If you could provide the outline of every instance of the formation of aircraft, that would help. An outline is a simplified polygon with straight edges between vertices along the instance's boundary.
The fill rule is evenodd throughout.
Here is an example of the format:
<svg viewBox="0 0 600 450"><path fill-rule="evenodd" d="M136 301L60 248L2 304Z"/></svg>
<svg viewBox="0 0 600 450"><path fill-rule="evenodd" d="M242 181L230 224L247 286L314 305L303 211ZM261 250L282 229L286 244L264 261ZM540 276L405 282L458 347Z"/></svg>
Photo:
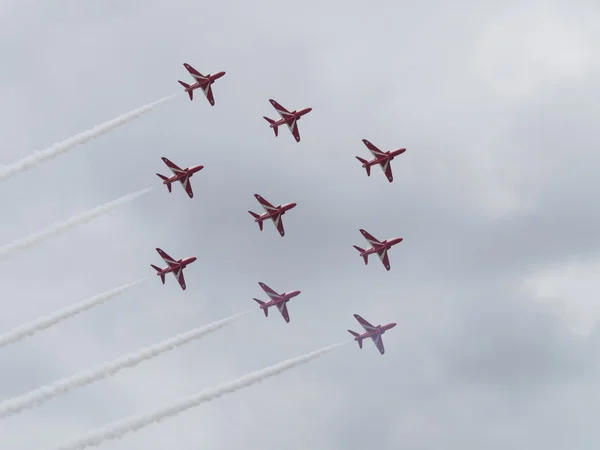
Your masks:
<svg viewBox="0 0 600 450"><path fill-rule="evenodd" d="M152 264L150 265L157 271L157 275L160 276L162 283L165 284L165 275L172 272L173 274L181 286L182 290L186 290L186 285L183 271L187 266L197 260L195 256L182 259L176 260L170 256L160 248L155 249L167 265L168 266L162 269Z"/></svg>
<svg viewBox="0 0 600 450"><path fill-rule="evenodd" d="M406 148L402 148L385 152L380 150L369 141L363 138L363 142L373 155L373 159L369 161L357 156L355 158L362 163L362 167L366 169L367 176L370 176L370 170L372 166L379 165L390 183L393 181L393 175L390 163L395 157L405 152Z"/></svg>
<svg viewBox="0 0 600 450"><path fill-rule="evenodd" d="M172 191L171 183L178 181L181 183L189 197L193 199L193 191L189 179L197 172L203 169L204 165L198 165L191 167L182 169L165 157L161 157L163 161L172 172L173 176L169 178L158 173L157 176L161 178L168 189L169 193Z"/></svg>
<svg viewBox="0 0 600 450"><path fill-rule="evenodd" d="M297 142L300 142L300 136L297 123L304 115L312 111L312 108L305 108L299 111L295 110L291 112L272 99L268 99L279 115L280 119L276 121L265 116L262 117L271 125L269 125L274 131L275 136L278 137L278 127L282 125L286 124Z"/></svg>
<svg viewBox="0 0 600 450"><path fill-rule="evenodd" d="M179 80L178 82L182 85L189 96L190 100L193 100L193 91L199 88L202 90L211 106L214 106L215 102L212 90L212 84L218 79L225 75L227 72L222 71L212 75L211 74L203 75L186 62L183 65L194 79L195 83L191 85Z"/></svg>
<svg viewBox="0 0 600 450"><path fill-rule="evenodd" d="M347 331L354 336L354 340L358 342L359 348L362 349L362 340L370 337L382 355L386 352L384 346L382 339L382 335L388 330L395 327L397 323L391 323L383 325L374 326L357 314L354 314L354 316L361 326L364 328L365 332L360 334L351 330Z"/></svg>
<svg viewBox="0 0 600 450"><path fill-rule="evenodd" d="M297 122L305 115L313 110L309 107L299 110L290 111L274 100L269 98L269 101L281 118L277 121L263 115L277 138L279 126L286 125L297 143L301 140ZM275 206L258 194L253 194L265 212L261 214L249 211L262 232L264 220L271 219L282 238L285 234L282 217L286 212L296 207L297 203L286 203ZM365 138L363 142L374 157L370 161L356 156L370 178L371 166L379 165L390 183L394 180L390 163L397 156L405 152L405 148L388 151L382 151ZM253 297L267 318L269 308L275 306L279 311L286 323L290 322L287 303L302 292L298 290L288 292L278 293L264 283L259 281L260 286L269 298L266 302ZM388 251L395 245L403 241L403 237L380 241L363 229L359 229L371 247L366 250L354 245L367 265L369 255L377 254L386 270L390 270ZM189 179L196 173L203 169L203 165L181 168L165 157L161 158L174 175L169 177L156 173L170 193L174 182L180 182L190 198L194 195ZM201 89L212 107L215 103L211 86L218 79L225 75L225 72L203 75L187 63L183 64L195 81L192 85L179 81L193 101L193 90ZM196 256L175 260L159 248L155 248L167 265L164 269L151 264L164 284L166 273L173 273L183 290L187 289L182 269L197 260ZM374 326L357 314L353 315L366 332L360 334L348 329L361 349L364 338L371 338L382 356L385 352L381 336L388 330L396 326L396 323Z"/></svg>
<svg viewBox="0 0 600 450"><path fill-rule="evenodd" d="M286 234L285 233L282 217L285 213L296 206L296 203L287 203L282 205L274 206L260 195L256 194L254 196L266 212L260 215L251 211L247 211L254 217L254 221L258 223L259 229L263 231L263 221L267 219L271 219L282 237Z"/></svg>
<svg viewBox="0 0 600 450"><path fill-rule="evenodd" d="M365 265L367 265L369 255L376 253L379 257L386 270L389 271L391 267L389 262L388 251L391 247L403 241L403 238L397 238L381 241L363 229L358 230L372 247L366 250L354 245L353 247L360 252L360 256L363 257Z"/></svg>
<svg viewBox="0 0 600 450"><path fill-rule="evenodd" d="M252 299L259 304L259 308L263 310L265 317L268 317L268 308L275 305L286 322L289 323L290 321L289 313L287 307L287 303L294 297L295 297L301 293L301 291L297 290L289 292L278 293L262 282L258 282L259 285L271 300L267 302L264 302L256 298Z"/></svg>

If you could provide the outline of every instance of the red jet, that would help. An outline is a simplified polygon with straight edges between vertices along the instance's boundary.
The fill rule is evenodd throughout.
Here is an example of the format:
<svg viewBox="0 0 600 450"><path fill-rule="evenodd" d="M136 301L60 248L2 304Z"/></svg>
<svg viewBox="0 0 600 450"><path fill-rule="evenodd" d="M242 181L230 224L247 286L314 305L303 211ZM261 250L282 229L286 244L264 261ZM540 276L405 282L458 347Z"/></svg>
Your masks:
<svg viewBox="0 0 600 450"><path fill-rule="evenodd" d="M363 138L363 142L371 152L374 158L370 162L360 157L356 156L357 159L362 163L362 167L366 169L367 175L370 176L370 167L378 164L382 169L390 183L393 181L393 176L390 162L397 156L405 152L407 148L402 148L391 151L383 152L367 140Z"/></svg>
<svg viewBox="0 0 600 450"><path fill-rule="evenodd" d="M204 165L199 165L182 169L165 157L162 157L163 162L167 165L174 175L169 178L159 173L155 174L163 180L163 184L167 185L169 193L172 191L171 183L178 181L180 181L186 192L190 198L193 198L193 191L189 180L193 175L194 173L198 172L204 168Z"/></svg>
<svg viewBox="0 0 600 450"><path fill-rule="evenodd" d="M174 274L180 285L183 290L187 289L186 288L185 279L184 280L183 269L188 265L196 261L197 257L190 257L183 259L176 260L167 254L161 248L156 248L156 250L168 266L166 268L162 269L154 265L150 265L159 273L157 273L161 278L163 284L165 284L165 275L170 272Z"/></svg>
<svg viewBox="0 0 600 450"><path fill-rule="evenodd" d="M359 230L371 246L370 249L365 250L355 245L353 247L358 250L363 258L366 266L368 263L368 256L372 254L377 253L382 263L388 272L390 269L390 264L387 252L393 246L403 241L403 238L395 238L388 240L380 241L363 229Z"/></svg>
<svg viewBox="0 0 600 450"><path fill-rule="evenodd" d="M293 208L298 204L294 203L288 203L278 206L274 206L258 194L254 195L266 212L260 215L251 211L248 211L254 218L258 224L261 231L263 230L263 221L267 219L271 219L282 237L285 235L285 232L282 220L282 216L289 210Z"/></svg>
<svg viewBox="0 0 600 450"><path fill-rule="evenodd" d="M367 338L371 338L382 355L386 352L382 340L382 335L388 330L393 328L398 324L394 323L390 323L382 326L383 325L374 326L357 314L353 315L365 330L365 333L360 334L351 330L347 331L354 336L354 340L358 341L359 348L362 349L362 343L363 339Z"/></svg>
<svg viewBox="0 0 600 450"><path fill-rule="evenodd" d="M185 88L185 92L189 93L190 100L193 100L193 91L196 89L201 88L206 97L211 105L213 107L215 103L211 86L218 79L227 74L224 71L213 74L203 75L187 63L182 64L196 81L192 86L182 81L177 81Z"/></svg>
<svg viewBox="0 0 600 450"><path fill-rule="evenodd" d="M272 306L276 306L284 319L289 324L290 319L286 304L291 299L302 292L298 290L289 292L285 292L280 294L276 292L264 283L258 282L259 285L269 297L271 300L268 302L264 302L258 299L252 298L260 305L259 307L264 311L265 317L268 317L268 308Z"/></svg>
<svg viewBox="0 0 600 450"><path fill-rule="evenodd" d="M298 130L297 121L301 119L302 116L312 111L312 108L306 108L299 111L295 110L291 112L272 99L268 99L280 116L281 120L275 121L265 116L262 117L269 122L271 128L274 130L275 136L278 136L278 127L284 124L287 125L291 132L297 142L300 142L300 135Z"/></svg>

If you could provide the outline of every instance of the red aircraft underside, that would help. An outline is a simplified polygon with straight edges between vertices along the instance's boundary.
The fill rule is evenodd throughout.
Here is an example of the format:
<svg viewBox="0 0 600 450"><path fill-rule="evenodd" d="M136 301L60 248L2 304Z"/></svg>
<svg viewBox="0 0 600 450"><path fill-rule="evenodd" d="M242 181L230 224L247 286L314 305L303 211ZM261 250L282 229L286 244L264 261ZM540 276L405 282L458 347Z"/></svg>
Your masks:
<svg viewBox="0 0 600 450"><path fill-rule="evenodd" d="M353 314L356 319L365 330L365 333L360 334L351 330L347 331L352 334L357 342L360 348L362 349L362 340L366 338L371 338L374 343L382 355L386 352L384 346L382 339L382 335L388 330L396 326L396 323L392 323L381 326L382 325L376 326L373 325L357 314Z"/></svg>
<svg viewBox="0 0 600 450"><path fill-rule="evenodd" d="M254 218L258 224L261 231L263 230L263 221L267 219L271 219L282 237L286 234L285 233L282 217L287 211L295 207L297 203L289 203L277 206L273 205L261 196L257 194L253 194L265 211L266 212L260 215L251 211L248 211Z"/></svg>
<svg viewBox="0 0 600 450"><path fill-rule="evenodd" d="M260 282L258 284L269 297L270 301L266 302L253 298L259 305L260 308L264 311L265 317L268 317L268 308L272 306L276 306L287 324L290 322L289 313L287 307L287 303L292 298L300 294L300 291L295 291L282 293L278 293L264 283Z"/></svg>
<svg viewBox="0 0 600 450"><path fill-rule="evenodd" d="M312 111L312 108L308 108L298 111L289 111L273 99L269 99L269 101L280 116L280 120L276 121L265 116L262 117L268 121L276 136L278 136L278 127L282 125L286 124L297 142L300 142L300 136L298 128L297 121L301 119L302 116Z"/></svg>
<svg viewBox="0 0 600 450"><path fill-rule="evenodd" d="M372 247L366 250L354 245L354 248L359 251L364 260L365 264L368 264L368 256L374 253L376 253L379 257L386 270L389 271L391 267L388 255L388 250L394 245L401 242L403 238L395 238L388 241L381 241L379 240L363 229L358 230Z"/></svg>
<svg viewBox="0 0 600 450"><path fill-rule="evenodd" d="M211 86L215 81L225 75L225 72L221 72L211 75L203 75L190 65L184 62L184 66L196 82L192 86L182 81L178 80L179 83L184 87L190 98L190 100L193 100L193 91L199 88L202 90L210 104L214 106L215 102Z"/></svg>
<svg viewBox="0 0 600 450"><path fill-rule="evenodd" d="M368 161L360 157L356 157L363 165L366 170L368 176L370 176L370 168L374 165L379 165L390 183L393 181L393 174L390 162L397 156L405 152L405 148L395 150L386 152L382 151L367 140L363 138L363 142L372 154L375 159Z"/></svg>
<svg viewBox="0 0 600 450"><path fill-rule="evenodd" d="M178 181L181 183L189 197L193 199L193 191L189 179L197 172L205 167L201 165L182 169L165 157L162 157L163 162L167 165L174 175L170 178L157 173L157 176L163 180L163 184L166 184L169 192L172 190L171 183Z"/></svg>
<svg viewBox="0 0 600 450"><path fill-rule="evenodd" d="M168 266L162 269L154 265L150 265L157 271L157 273L161 278L162 283L165 284L165 276L168 272L173 274L181 286L182 290L186 289L185 279L183 273L183 269L189 264L193 263L198 258L194 257L190 257L183 259L176 260L170 256L160 248L155 249L167 265Z"/></svg>

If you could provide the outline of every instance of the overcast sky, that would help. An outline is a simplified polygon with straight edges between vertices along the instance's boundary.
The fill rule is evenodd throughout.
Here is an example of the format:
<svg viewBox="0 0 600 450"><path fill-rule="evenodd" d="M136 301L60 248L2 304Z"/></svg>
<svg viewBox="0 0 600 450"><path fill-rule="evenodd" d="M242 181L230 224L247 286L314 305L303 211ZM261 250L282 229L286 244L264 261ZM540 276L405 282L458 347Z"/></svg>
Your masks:
<svg viewBox="0 0 600 450"><path fill-rule="evenodd" d="M199 341L0 422L1 447L13 450L48 448L111 421L159 407L181 397L288 358L349 338L348 329L361 330L351 314L358 313L374 324L399 323L383 337L387 352L382 357L369 341L361 352L354 343L296 370L102 445L103 450L261 449L265 450L456 449L597 450L599 441L600 384L598 380L600 245L599 182L600 8L593 1L425 2L303 1L106 1L102 2L5 0L0 6L0 116L3 122L1 163L8 164L81 131L181 89L176 80L190 81L184 61L203 73L228 72L213 87L216 105L212 108L198 90L192 103L184 93L130 124L3 183L0 190L2 246L57 221L150 185L158 188L134 203L1 262L0 332L145 275L148 281L106 304L0 351L0 399L12 397L176 334L257 306L251 297L264 298L258 280L279 291L302 290L289 304L291 322L287 325L275 310L267 319L258 311ZM394 181L390 185L377 167L368 178L354 156L369 157L363 137L385 150L408 148L393 161ZM178 258L196 255L199 260L185 270L188 288L184 293L170 275L164 287L149 264L161 264L155 246ZM281 238L270 222L261 233L247 211L260 211L255 192L274 203L298 202L284 217L286 236ZM352 245L365 246L360 227L380 238L404 237L390 252L391 271L387 273L375 256L366 267ZM168 174L161 155L181 166L206 165L192 180L195 197L190 200L178 184L170 195L154 173ZM276 139L262 116L276 117L269 97L290 109L313 108L299 123L300 144L283 127Z"/></svg>

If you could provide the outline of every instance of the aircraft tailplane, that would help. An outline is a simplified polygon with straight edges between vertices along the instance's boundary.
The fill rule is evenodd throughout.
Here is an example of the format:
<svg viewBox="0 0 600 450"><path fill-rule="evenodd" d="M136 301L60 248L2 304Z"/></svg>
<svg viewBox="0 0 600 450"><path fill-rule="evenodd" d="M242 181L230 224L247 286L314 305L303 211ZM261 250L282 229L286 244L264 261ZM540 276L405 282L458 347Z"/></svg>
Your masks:
<svg viewBox="0 0 600 450"><path fill-rule="evenodd" d="M164 181L168 180L168 177L165 176L158 173L156 175L162 179ZM172 189L171 183L165 183L168 189L169 193L173 190Z"/></svg>
<svg viewBox="0 0 600 450"><path fill-rule="evenodd" d="M247 211L256 219L260 219L260 217L258 214L251 211ZM263 221L261 220L257 220L258 225L261 232L263 229Z"/></svg>
<svg viewBox="0 0 600 450"><path fill-rule="evenodd" d="M359 339L355 339L358 343L360 349L362 349L362 338L359 338L359 333L355 332L351 330L349 330L347 331L355 337Z"/></svg>
<svg viewBox="0 0 600 450"><path fill-rule="evenodd" d="M268 308L265 308L264 306L265 304L266 303L258 299L254 298L252 299L257 302L259 304L265 315L265 317L268 317Z"/></svg>
<svg viewBox="0 0 600 450"><path fill-rule="evenodd" d="M263 116L264 119L269 122L270 125L272 125L276 122L274 120L269 118L265 116ZM272 126L274 133L277 138L278 135L278 126Z"/></svg>
<svg viewBox="0 0 600 450"><path fill-rule="evenodd" d="M186 90L187 91L191 101L192 99L193 101L193 90L188 88L190 88L190 85L182 81L178 80L178 81Z"/></svg>
<svg viewBox="0 0 600 450"><path fill-rule="evenodd" d="M165 275L164 273L160 273L162 269L156 266L151 264L151 268L152 267L159 273L161 278L162 284L165 284Z"/></svg>
<svg viewBox="0 0 600 450"><path fill-rule="evenodd" d="M368 161L360 157L356 156L356 159L360 161L362 163L366 170L367 174L367 176L370 176L370 168L372 168L368 165Z"/></svg>
<svg viewBox="0 0 600 450"><path fill-rule="evenodd" d="M366 254L362 255L362 256L364 260L366 266L368 263L368 255ZM357 250L362 254L365 250L355 245L353 247Z"/></svg>

